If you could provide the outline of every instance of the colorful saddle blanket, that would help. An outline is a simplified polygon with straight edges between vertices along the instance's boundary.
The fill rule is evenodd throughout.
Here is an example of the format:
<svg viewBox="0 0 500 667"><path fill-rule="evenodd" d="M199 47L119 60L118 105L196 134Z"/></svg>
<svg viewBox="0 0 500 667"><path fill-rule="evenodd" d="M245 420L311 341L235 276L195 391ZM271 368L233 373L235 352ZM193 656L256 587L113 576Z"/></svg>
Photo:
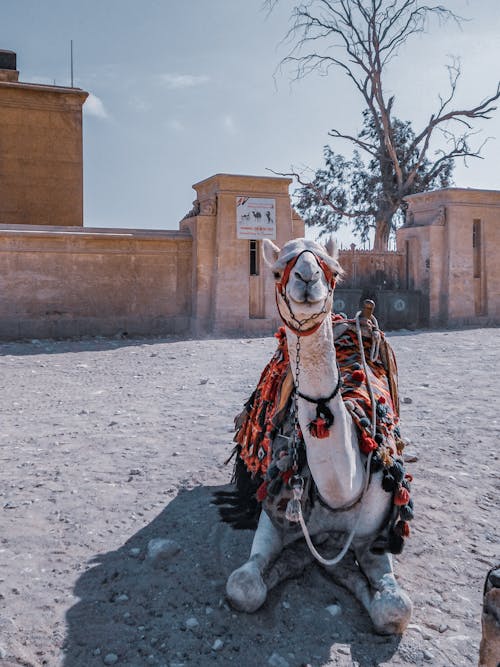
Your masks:
<svg viewBox="0 0 500 667"><path fill-rule="evenodd" d="M358 429L360 450L365 456L372 452L371 471L383 470L383 488L393 496L394 510L390 522L387 548L394 553L400 552L409 533L408 521L413 518L413 504L410 498L411 476L405 473L402 457L404 444L399 431L399 405L397 385L397 366L393 352L382 331L373 331L370 321L363 323L362 336L367 372L374 397L376 429L374 438L372 428L373 409L359 347L356 322L333 315L332 320L337 360L342 378L342 397ZM257 386L242 412L235 420L237 451L238 456L254 479L260 482L257 492L257 498L275 523L293 530L283 515L292 493L289 482L293 474L289 445L294 427L293 402L294 383L290 369L286 335L283 326L275 335L278 340L277 350L263 371ZM304 480L303 511L306 520L312 504L320 499L308 468L304 442L299 430L299 471ZM377 354L371 354L375 343Z"/></svg>

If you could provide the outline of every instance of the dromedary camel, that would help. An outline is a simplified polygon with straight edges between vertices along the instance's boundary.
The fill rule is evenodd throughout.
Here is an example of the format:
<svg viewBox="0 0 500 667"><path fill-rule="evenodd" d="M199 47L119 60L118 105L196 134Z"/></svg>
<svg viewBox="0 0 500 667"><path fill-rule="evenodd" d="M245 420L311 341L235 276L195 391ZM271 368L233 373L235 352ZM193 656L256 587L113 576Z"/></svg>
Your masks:
<svg viewBox="0 0 500 667"><path fill-rule="evenodd" d="M301 526L312 552L324 539L326 534L342 534L344 547L336 559L327 560L315 552L317 559L330 569L351 548L357 566L356 581L349 586L368 611L377 632L387 634L403 633L411 617L412 603L395 580L390 551L398 553L409 530L407 520L414 516L409 495L411 476L404 473L397 417L391 419L392 400L378 391L386 377L376 375L382 367L379 349L382 343L386 357L390 352L383 335L371 321L332 319L331 311L336 278L342 273L333 240L324 247L307 239L295 239L285 244L281 251L270 241L263 242L263 255L275 278L278 310L285 326L279 350L262 376L258 396L254 392L238 425L235 472L240 498L246 494L247 518L254 509L261 510L249 560L230 575L226 588L229 601L238 611L255 612L265 602L267 591L264 576L285 547L301 537ZM340 371L336 349L357 337L365 354L357 362L347 348ZM368 410L364 413L346 385L347 379L370 395ZM224 517L231 522L229 509ZM261 412L255 414L257 401ZM399 444L394 447L395 433ZM240 528L249 525L240 521Z"/></svg>

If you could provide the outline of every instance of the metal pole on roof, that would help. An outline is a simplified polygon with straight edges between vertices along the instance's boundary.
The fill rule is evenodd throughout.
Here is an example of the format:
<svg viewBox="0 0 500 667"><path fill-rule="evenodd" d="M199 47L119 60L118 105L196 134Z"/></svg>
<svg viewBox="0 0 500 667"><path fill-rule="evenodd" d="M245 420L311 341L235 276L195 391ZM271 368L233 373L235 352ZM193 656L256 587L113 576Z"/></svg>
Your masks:
<svg viewBox="0 0 500 667"><path fill-rule="evenodd" d="M73 66L73 40L70 40L70 62L71 82L71 86L73 89L74 85Z"/></svg>

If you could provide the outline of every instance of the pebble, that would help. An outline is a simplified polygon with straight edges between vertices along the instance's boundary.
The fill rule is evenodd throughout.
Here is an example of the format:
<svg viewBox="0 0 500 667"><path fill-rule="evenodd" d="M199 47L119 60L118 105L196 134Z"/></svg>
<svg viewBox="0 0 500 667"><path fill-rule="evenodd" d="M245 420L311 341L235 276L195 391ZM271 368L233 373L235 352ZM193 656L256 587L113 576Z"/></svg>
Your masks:
<svg viewBox="0 0 500 667"><path fill-rule="evenodd" d="M185 625L187 629L193 629L199 626L199 624L198 620L194 617L191 617L186 620Z"/></svg>
<svg viewBox="0 0 500 667"><path fill-rule="evenodd" d="M289 662L277 652L273 652L271 656L269 657L268 661L268 665L271 667L290 667Z"/></svg>
<svg viewBox="0 0 500 667"><path fill-rule="evenodd" d="M405 404L412 404L413 402L411 398L409 397L404 397L402 402Z"/></svg>
<svg viewBox="0 0 500 667"><path fill-rule="evenodd" d="M152 562L155 567L160 567L174 556L181 550L179 544L173 540L162 538L154 538L148 542L147 549L147 559Z"/></svg>
<svg viewBox="0 0 500 667"><path fill-rule="evenodd" d="M124 602L129 600L129 596L126 594L120 594L115 598L115 602Z"/></svg>
<svg viewBox="0 0 500 667"><path fill-rule="evenodd" d="M341 606L337 604L334 604L327 606L326 609L330 615L334 617L340 614L341 614L342 610Z"/></svg>
<svg viewBox="0 0 500 667"><path fill-rule="evenodd" d="M137 558L140 554L141 553L141 549L137 547L136 547L129 549L129 555L133 558Z"/></svg>
<svg viewBox="0 0 500 667"><path fill-rule="evenodd" d="M434 658L434 654L427 650L423 650L423 655L424 659L428 661L432 661Z"/></svg>
<svg viewBox="0 0 500 667"><path fill-rule="evenodd" d="M212 650L217 651L221 650L223 647L224 646L224 642L220 639L219 638L215 640L212 646Z"/></svg>
<svg viewBox="0 0 500 667"><path fill-rule="evenodd" d="M104 657L103 661L105 665L113 665L117 663L118 661L118 656L114 653L109 653Z"/></svg>
<svg viewBox="0 0 500 667"><path fill-rule="evenodd" d="M5 660L7 656L7 652L6 649L1 646L0 647L0 660Z"/></svg>
<svg viewBox="0 0 500 667"><path fill-rule="evenodd" d="M349 648L347 647L342 646L338 646L337 649L338 652L344 655L350 655L351 652Z"/></svg>

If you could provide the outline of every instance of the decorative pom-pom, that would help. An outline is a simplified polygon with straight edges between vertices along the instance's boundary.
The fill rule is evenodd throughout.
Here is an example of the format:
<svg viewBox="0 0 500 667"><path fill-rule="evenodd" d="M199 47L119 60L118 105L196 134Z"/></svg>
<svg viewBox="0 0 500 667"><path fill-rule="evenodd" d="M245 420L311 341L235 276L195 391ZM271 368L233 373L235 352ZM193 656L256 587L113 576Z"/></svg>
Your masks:
<svg viewBox="0 0 500 667"><path fill-rule="evenodd" d="M403 481L404 475L404 468L402 464L398 461L394 461L390 471L393 476L398 484Z"/></svg>
<svg viewBox="0 0 500 667"><path fill-rule="evenodd" d="M401 486L400 486L395 494L394 500L394 504L398 506L403 506L407 504L410 499L410 495L408 490Z"/></svg>
<svg viewBox="0 0 500 667"><path fill-rule="evenodd" d="M308 428L310 432L311 436L319 439L323 439L329 436L329 429L328 422L324 419L319 417L309 423Z"/></svg>
<svg viewBox="0 0 500 667"><path fill-rule="evenodd" d="M268 484L265 480L258 488L256 493L256 497L259 502L262 502L267 496L267 488Z"/></svg>
<svg viewBox="0 0 500 667"><path fill-rule="evenodd" d="M400 536L391 531L389 538L389 551L393 554L399 554L402 552L404 545L404 539Z"/></svg>
<svg viewBox="0 0 500 667"><path fill-rule="evenodd" d="M366 417L362 417L359 422L360 426L365 427L371 426L370 425L370 420Z"/></svg>
<svg viewBox="0 0 500 667"><path fill-rule="evenodd" d="M374 454L371 460L371 470L373 473L377 472L382 469L382 462L378 454Z"/></svg>
<svg viewBox="0 0 500 667"><path fill-rule="evenodd" d="M387 403L386 402L386 400L384 396L380 396L378 399L378 403L381 404Z"/></svg>
<svg viewBox="0 0 500 667"><path fill-rule="evenodd" d="M379 433L376 433L374 438L375 440L378 444L382 444L384 442L384 438L383 434Z"/></svg>
<svg viewBox="0 0 500 667"><path fill-rule="evenodd" d="M401 536L401 537L405 538L409 537L410 533L410 528L409 524L405 521L399 521L396 525L394 529L394 530L396 534Z"/></svg>
<svg viewBox="0 0 500 667"><path fill-rule="evenodd" d="M396 483L393 476L389 474L385 474L382 481L382 486L384 490L385 491L389 493L390 492L394 491L395 487L396 487Z"/></svg>
<svg viewBox="0 0 500 667"><path fill-rule="evenodd" d="M366 378L364 371L360 369L356 370L354 370L351 377L353 381L362 383L361 382L365 381L365 376Z"/></svg>
<svg viewBox="0 0 500 667"><path fill-rule="evenodd" d="M280 492L283 485L283 481L281 477L276 477L278 478L273 479L273 481L269 483L268 488L267 490L269 495L276 496Z"/></svg>
<svg viewBox="0 0 500 667"><path fill-rule="evenodd" d="M408 504L406 505L401 507L400 512L400 516L402 520L408 521L412 520L414 517L414 513L412 507Z"/></svg>
<svg viewBox="0 0 500 667"><path fill-rule="evenodd" d="M360 363L358 362L356 362L352 364L352 369L354 370L358 370L362 369L362 367Z"/></svg>
<svg viewBox="0 0 500 667"><path fill-rule="evenodd" d="M267 473L266 477L270 480L274 479L275 478L279 475L279 469L277 465L273 463L273 465L269 467Z"/></svg>
<svg viewBox="0 0 500 667"><path fill-rule="evenodd" d="M360 448L361 452L367 455L372 451L376 450L378 446L374 439L364 433L363 433L361 437Z"/></svg>

